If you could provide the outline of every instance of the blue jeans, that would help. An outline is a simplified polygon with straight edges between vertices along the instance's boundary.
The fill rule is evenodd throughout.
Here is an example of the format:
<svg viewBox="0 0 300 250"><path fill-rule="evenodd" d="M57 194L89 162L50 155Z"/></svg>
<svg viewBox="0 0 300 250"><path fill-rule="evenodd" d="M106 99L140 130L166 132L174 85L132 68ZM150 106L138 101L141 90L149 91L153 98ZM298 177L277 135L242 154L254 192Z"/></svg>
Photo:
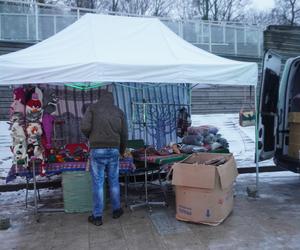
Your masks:
<svg viewBox="0 0 300 250"><path fill-rule="evenodd" d="M119 174L119 149L115 148L101 148L97 149L91 149L91 172L93 188L93 216L96 217L102 216L103 212L103 185L105 176L104 173L106 168L109 183L110 197L112 205L112 209L115 210L120 208L120 197Z"/></svg>

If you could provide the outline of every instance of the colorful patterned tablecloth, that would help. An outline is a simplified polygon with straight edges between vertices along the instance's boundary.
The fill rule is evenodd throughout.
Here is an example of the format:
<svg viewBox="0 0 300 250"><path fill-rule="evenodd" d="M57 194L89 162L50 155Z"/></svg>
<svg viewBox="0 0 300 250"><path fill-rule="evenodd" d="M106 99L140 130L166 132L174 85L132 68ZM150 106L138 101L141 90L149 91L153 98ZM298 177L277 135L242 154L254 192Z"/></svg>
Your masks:
<svg viewBox="0 0 300 250"><path fill-rule="evenodd" d="M59 174L66 171L86 171L87 167L87 162L65 162L61 163L49 163L45 165L45 175L47 176ZM7 183L13 180L18 176L29 178L33 178L32 168L18 165L13 165L10 170L7 177L6 178L6 183ZM120 174L125 174L134 172L136 168L133 162L133 158L122 158L124 159L120 159ZM42 173L41 164L37 164L36 167L36 174L39 175Z"/></svg>

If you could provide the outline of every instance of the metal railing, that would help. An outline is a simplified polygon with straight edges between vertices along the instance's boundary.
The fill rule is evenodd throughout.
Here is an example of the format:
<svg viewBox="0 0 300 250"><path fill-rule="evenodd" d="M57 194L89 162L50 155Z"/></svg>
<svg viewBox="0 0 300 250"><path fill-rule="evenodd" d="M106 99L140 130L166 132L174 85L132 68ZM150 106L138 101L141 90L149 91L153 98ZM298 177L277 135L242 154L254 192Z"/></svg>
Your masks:
<svg viewBox="0 0 300 250"><path fill-rule="evenodd" d="M73 23L86 13L100 13L131 16L138 16L132 14L124 13L101 11L102 10L69 7L65 8L54 5L23 2L11 0L7 1L0 0L0 40L5 41L22 41L35 42L43 40L55 34L64 28ZM210 52L223 55L246 56L261 57L262 53L262 45L263 41L262 37L263 31L262 27L255 25L249 25L241 23L227 22L217 22L198 20L177 20L169 18L160 18L161 21L182 38L195 45ZM147 17L152 18L149 16L142 16Z"/></svg>

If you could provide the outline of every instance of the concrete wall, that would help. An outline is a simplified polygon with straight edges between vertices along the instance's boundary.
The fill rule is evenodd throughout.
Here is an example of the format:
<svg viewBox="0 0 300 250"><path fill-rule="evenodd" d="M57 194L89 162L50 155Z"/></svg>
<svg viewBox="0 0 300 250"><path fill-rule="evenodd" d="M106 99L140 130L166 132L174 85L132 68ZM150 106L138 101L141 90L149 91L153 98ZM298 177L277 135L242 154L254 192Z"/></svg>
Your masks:
<svg viewBox="0 0 300 250"><path fill-rule="evenodd" d="M10 105L12 101L12 91L10 86L0 86L0 120L8 120L8 110ZM17 51L21 49L26 48L33 44L29 43L11 42L0 42L0 55L3 55L8 53Z"/></svg>
<svg viewBox="0 0 300 250"><path fill-rule="evenodd" d="M243 106L247 108L251 105L254 107L255 98L254 87L252 87L252 93L250 99L250 86L241 87L231 86L217 87L219 86L201 89L194 88L192 92L192 114L198 114L221 113L236 113L240 111ZM258 71L259 73L258 78L258 82L260 82L261 76L261 58L253 57L230 57L226 56L226 58L240 61L251 62L256 62L258 65Z"/></svg>
<svg viewBox="0 0 300 250"><path fill-rule="evenodd" d="M227 86L225 87L219 87L199 89L193 90L192 95L192 114L199 114L222 113L238 113L242 107L248 108L252 105L254 108L254 89L252 86L252 96L250 99L250 87L241 87Z"/></svg>

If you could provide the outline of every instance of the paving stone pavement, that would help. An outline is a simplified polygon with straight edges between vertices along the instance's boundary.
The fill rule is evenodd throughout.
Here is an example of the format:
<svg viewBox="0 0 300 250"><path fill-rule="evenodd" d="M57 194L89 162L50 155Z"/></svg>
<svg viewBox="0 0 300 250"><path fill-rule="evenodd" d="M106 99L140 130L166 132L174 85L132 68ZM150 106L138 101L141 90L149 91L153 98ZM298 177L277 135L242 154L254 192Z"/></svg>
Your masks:
<svg viewBox="0 0 300 250"><path fill-rule="evenodd" d="M256 177L250 174L239 176L235 187L236 193L234 211L221 225L214 227L189 223L178 224L175 219L174 196L170 195L170 206L166 208L154 208L151 215L145 207L132 212L126 209L124 215L119 219L112 219L108 208L105 212L103 221L104 223L100 228L87 223L88 214L67 214L63 213L43 214L39 223L35 222L32 207L26 210L23 204L14 204L13 200L4 202L5 210L0 209L0 215L9 215L12 225L10 229L0 232L0 250L16 249L45 250L55 249L64 250L107 249L111 250L124 249L132 250L163 249L214 249L300 249L300 225L299 221L300 213L300 179L299 175L284 172L268 174L261 174L260 183L260 199L247 198L246 187L254 183ZM51 200L51 191L46 198ZM160 218L161 222L154 221ZM165 213L166 219L162 218ZM173 227L168 229L164 226ZM56 191L56 195L60 194Z"/></svg>

